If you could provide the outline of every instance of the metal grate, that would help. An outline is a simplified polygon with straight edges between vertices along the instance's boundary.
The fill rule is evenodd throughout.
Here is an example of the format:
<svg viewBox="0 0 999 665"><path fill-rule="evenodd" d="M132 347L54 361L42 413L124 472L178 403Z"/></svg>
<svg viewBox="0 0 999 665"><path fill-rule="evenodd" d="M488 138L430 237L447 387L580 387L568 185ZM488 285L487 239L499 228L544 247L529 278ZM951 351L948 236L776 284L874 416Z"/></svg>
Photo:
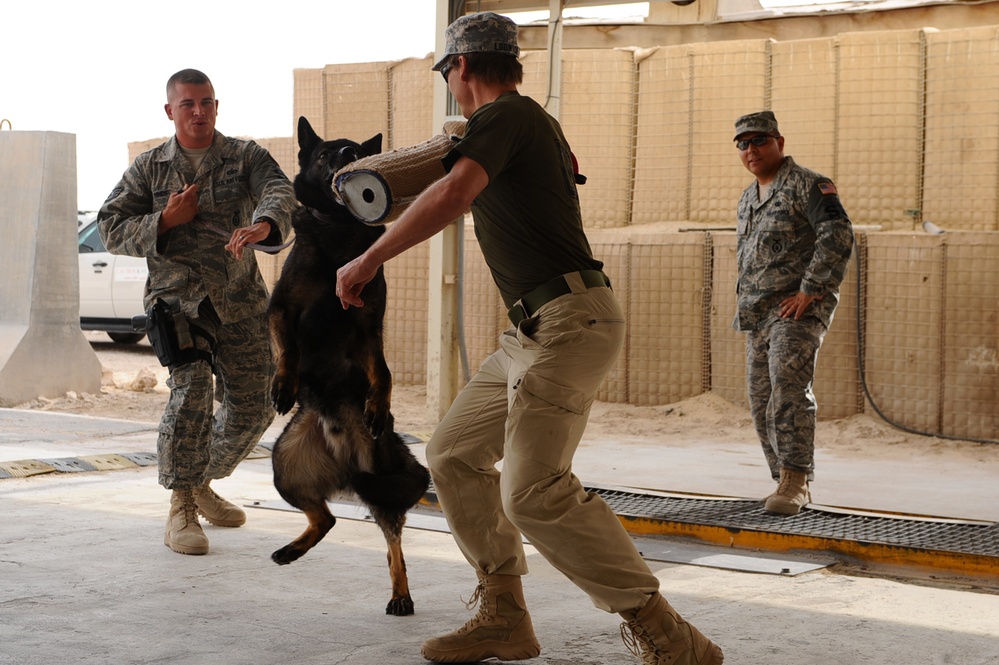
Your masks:
<svg viewBox="0 0 999 665"><path fill-rule="evenodd" d="M835 511L807 506L796 516L784 516L767 513L759 500L668 496L613 488L587 486L585 491L601 496L617 515L678 524L715 527L788 536L853 542L919 551L999 558L999 523L974 522L949 519ZM432 482L426 496L427 504L439 504Z"/></svg>
<svg viewBox="0 0 999 665"><path fill-rule="evenodd" d="M668 497L634 493L616 489L586 488L604 499L616 514L683 523L749 530L789 535L880 544L905 548L999 557L999 524L963 522L908 517L831 512L807 507L796 516L780 516L765 512L760 501Z"/></svg>

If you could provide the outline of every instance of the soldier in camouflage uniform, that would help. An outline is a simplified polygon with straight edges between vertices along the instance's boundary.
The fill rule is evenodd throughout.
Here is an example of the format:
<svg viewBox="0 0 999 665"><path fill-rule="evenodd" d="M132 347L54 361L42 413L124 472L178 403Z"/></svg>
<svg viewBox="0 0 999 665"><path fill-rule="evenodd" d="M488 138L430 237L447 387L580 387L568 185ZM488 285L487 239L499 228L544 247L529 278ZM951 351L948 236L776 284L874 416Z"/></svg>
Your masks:
<svg viewBox="0 0 999 665"><path fill-rule="evenodd" d="M836 187L830 179L796 164L792 158L783 154L784 143L773 112L763 111L738 118L735 139L744 166L756 176L756 181L744 190L738 205L738 266L736 330L747 331L747 380L751 414L773 478L778 481L778 489L764 501L767 512L794 515L810 500L808 485L814 474L814 439L816 408L812 385L817 354L839 303L839 290L852 251L854 239L852 225L838 198Z"/></svg>
<svg viewBox="0 0 999 665"><path fill-rule="evenodd" d="M245 522L244 511L218 496L209 486L210 480L227 477L254 447L275 416L268 395L273 370L266 313L268 294L252 251L243 252L248 243L277 244L291 232L291 213L297 205L291 184L267 150L251 141L228 138L215 130L217 102L211 81L198 70L182 70L168 79L166 112L177 132L171 140L137 157L105 202L99 214L99 231L110 253L146 257L149 271L144 300L147 308L159 300L178 307L189 322L200 357L170 365L170 397L158 429L159 484L173 491L164 544L183 554L207 554L209 544L198 520L198 511L216 526L239 526ZM221 403L214 410L214 397Z"/></svg>

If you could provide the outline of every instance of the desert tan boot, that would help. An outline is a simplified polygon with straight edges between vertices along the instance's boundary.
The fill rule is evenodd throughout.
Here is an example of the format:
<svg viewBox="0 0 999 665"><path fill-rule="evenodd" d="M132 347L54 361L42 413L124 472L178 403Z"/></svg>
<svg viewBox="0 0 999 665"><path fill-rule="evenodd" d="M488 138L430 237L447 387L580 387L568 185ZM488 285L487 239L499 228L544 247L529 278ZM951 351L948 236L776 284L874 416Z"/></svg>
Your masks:
<svg viewBox="0 0 999 665"><path fill-rule="evenodd" d="M512 575L479 575L479 584L467 605L470 610L479 602L478 614L456 630L444 635L426 640L420 649L423 657L433 662L473 662L491 658L507 661L534 658L540 654L540 645L536 637L523 595L520 576Z"/></svg>
<svg viewBox="0 0 999 665"><path fill-rule="evenodd" d="M780 478L778 487L774 494L770 495L765 502L765 508L767 512L785 515L796 515L810 500L808 473L783 466L780 471Z"/></svg>
<svg viewBox="0 0 999 665"><path fill-rule="evenodd" d="M194 496L194 489L178 489L172 491L170 510L167 523L164 543L174 551L183 554L200 555L207 554L209 550L209 542L200 525L197 515L197 509Z"/></svg>
<svg viewBox="0 0 999 665"><path fill-rule="evenodd" d="M657 591L641 609L621 612L621 616L627 620L621 624L621 634L626 646L647 665L722 665L724 657L721 649L680 616Z"/></svg>
<svg viewBox="0 0 999 665"><path fill-rule="evenodd" d="M242 509L221 497L210 488L209 481L194 490L198 512L202 515L213 525L221 527L238 527L246 523L246 514Z"/></svg>

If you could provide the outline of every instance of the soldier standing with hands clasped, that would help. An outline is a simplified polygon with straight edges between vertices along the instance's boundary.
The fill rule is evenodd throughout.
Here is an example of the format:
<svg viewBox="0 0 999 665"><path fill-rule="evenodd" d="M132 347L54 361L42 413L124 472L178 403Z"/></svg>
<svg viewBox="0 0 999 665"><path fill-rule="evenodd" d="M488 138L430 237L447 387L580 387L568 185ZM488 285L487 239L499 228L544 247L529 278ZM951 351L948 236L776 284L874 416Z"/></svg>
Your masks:
<svg viewBox="0 0 999 665"><path fill-rule="evenodd" d="M733 327L747 333L747 381L751 415L777 490L764 500L766 511L793 516L810 501L809 483L814 473L814 439L817 405L811 388L817 355L839 301L839 291L854 244L852 225L840 202L836 187L830 179L800 166L783 153L785 140L771 110L741 116L736 122L734 140L743 164L757 179L745 189L738 204L738 250L737 312Z"/></svg>

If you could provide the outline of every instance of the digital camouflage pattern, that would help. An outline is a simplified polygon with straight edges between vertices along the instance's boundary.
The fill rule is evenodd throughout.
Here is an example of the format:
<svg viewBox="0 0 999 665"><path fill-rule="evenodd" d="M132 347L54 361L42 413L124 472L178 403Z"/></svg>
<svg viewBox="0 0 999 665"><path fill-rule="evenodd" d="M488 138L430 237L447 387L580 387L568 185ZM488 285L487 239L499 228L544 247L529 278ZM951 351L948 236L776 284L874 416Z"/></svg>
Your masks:
<svg viewBox="0 0 999 665"><path fill-rule="evenodd" d="M252 251L246 251L240 261L224 249L234 228L249 226L267 217L278 229L264 242L276 245L291 232L291 213L297 206L291 184L269 153L255 142L230 138L216 132L215 139L196 174L174 138L138 157L121 178L98 214L101 238L111 253L145 257L149 268L145 297L146 308L158 298L179 304L187 319L215 339L214 367L203 359L171 368L168 385L172 391L158 429L159 483L168 489L198 488L205 480L227 477L254 447L275 416L268 397L273 370L266 314L268 293ZM157 236L158 222L171 192L180 191L186 183L199 185L199 213L197 219ZM198 347L209 351L209 343L203 336L193 336ZM209 224L224 231L226 236L209 229ZM221 402L213 413L214 400Z"/></svg>
<svg viewBox="0 0 999 665"><path fill-rule="evenodd" d="M786 157L771 185L767 199L760 201L756 181L744 190L738 205L738 266L736 330L748 331L746 370L751 414L773 478L778 480L781 465L814 475L814 436L817 407L812 388L816 358L839 301L839 291L854 244L853 228L831 180L796 164L791 157ZM822 298L813 300L800 320L780 318L780 302L799 291Z"/></svg>
<svg viewBox="0 0 999 665"><path fill-rule="evenodd" d="M854 236L851 222L841 204L834 184L827 178L796 164L792 157L786 157L771 185L769 196L760 202L756 181L745 189L738 204L738 249L737 313L734 323L736 330L754 330L766 326L779 316L779 302L798 291L823 298L811 303L809 314L820 319L826 327L830 326L839 298L839 291L853 247Z"/></svg>
<svg viewBox="0 0 999 665"><path fill-rule="evenodd" d="M492 12L484 12L460 17L448 26L445 33L445 55L431 68L435 71L439 70L452 55L468 53L500 53L517 57L520 51L517 39L517 25L513 20Z"/></svg>
<svg viewBox="0 0 999 665"><path fill-rule="evenodd" d="M744 134L756 132L773 136L780 136L776 117L772 111L763 111L745 115L736 120L735 127L736 132L734 141Z"/></svg>
<svg viewBox="0 0 999 665"><path fill-rule="evenodd" d="M246 251L240 261L223 248L230 238L209 230L210 225L230 234L235 228L250 226L265 217L276 223L282 239L291 232L291 214L297 205L291 183L268 152L255 142L230 138L216 132L214 142L196 175L175 138L137 157L99 211L99 231L109 253L145 257L150 271L144 300L146 309L158 298L181 303L182 311L190 318L196 317L199 303L208 296L224 324L266 311L268 294L252 251ZM187 184L199 185L199 218L157 237L157 223L171 193L180 191ZM269 237L266 244L280 244Z"/></svg>
<svg viewBox="0 0 999 665"><path fill-rule="evenodd" d="M800 320L778 319L763 329L751 331L747 335L746 356L747 382L751 416L773 479L778 481L781 466L787 466L808 473L811 481L814 470L814 441L817 405L812 389L814 370L818 352L827 329L818 319L806 317Z"/></svg>
<svg viewBox="0 0 999 665"><path fill-rule="evenodd" d="M213 382L213 367L206 362L198 361L178 366L171 370L167 383L171 391L160 425L157 445L158 455L159 483L168 489L185 489L198 487L205 481L229 476L240 462L250 453L273 420L275 414L270 399L270 386L274 372L266 314L254 315L237 322L223 325L213 311L209 302L203 301L198 318L192 321L216 339ZM201 349L208 349L208 342L200 336L194 339ZM213 413L213 403L216 399L220 403Z"/></svg>

